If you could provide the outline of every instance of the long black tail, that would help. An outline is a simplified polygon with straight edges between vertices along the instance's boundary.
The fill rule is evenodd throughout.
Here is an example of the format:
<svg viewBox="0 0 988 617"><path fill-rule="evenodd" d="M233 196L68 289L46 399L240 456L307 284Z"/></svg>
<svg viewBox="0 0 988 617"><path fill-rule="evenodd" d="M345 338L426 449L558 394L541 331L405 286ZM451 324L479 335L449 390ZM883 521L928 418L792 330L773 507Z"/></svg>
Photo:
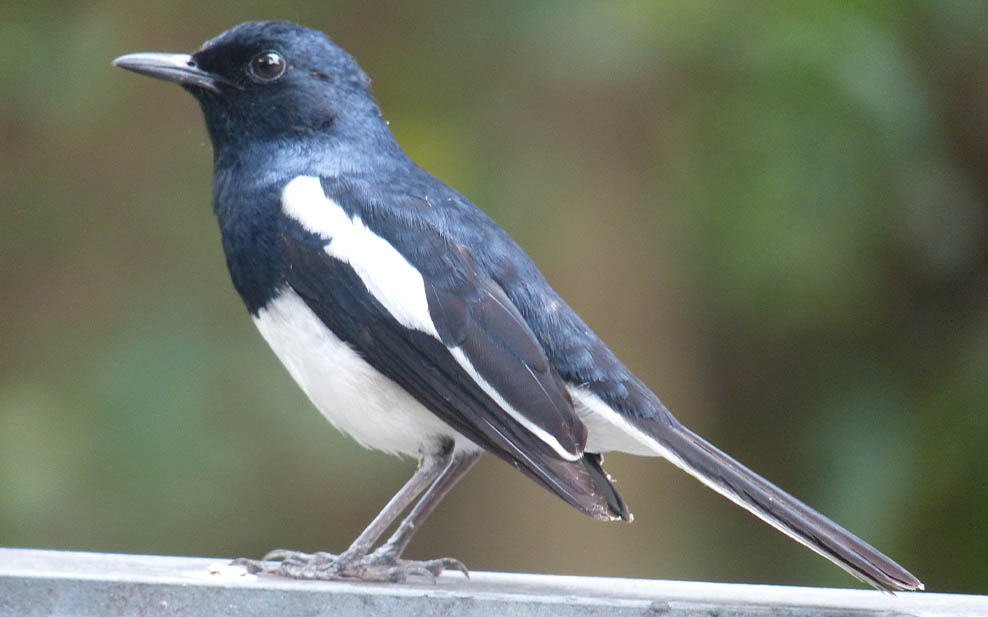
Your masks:
<svg viewBox="0 0 988 617"><path fill-rule="evenodd" d="M913 575L891 559L845 529L759 476L687 428L646 420L635 423L655 441L662 451L657 452L707 485L787 535L830 560L864 582L886 591L923 589L923 584Z"/></svg>

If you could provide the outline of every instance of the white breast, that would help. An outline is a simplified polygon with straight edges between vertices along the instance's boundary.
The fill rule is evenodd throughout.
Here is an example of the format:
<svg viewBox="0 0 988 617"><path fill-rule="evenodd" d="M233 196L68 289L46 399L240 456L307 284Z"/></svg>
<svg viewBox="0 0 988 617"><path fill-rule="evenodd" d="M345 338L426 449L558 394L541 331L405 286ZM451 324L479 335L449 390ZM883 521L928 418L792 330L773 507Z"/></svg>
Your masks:
<svg viewBox="0 0 988 617"><path fill-rule="evenodd" d="M254 321L260 332L295 380L323 415L336 427L351 436L363 446L397 454L417 454L421 446L444 437L456 439L458 448L477 449L476 445L459 435L394 382L377 371L347 344L330 331L294 291L285 290L258 312Z"/></svg>

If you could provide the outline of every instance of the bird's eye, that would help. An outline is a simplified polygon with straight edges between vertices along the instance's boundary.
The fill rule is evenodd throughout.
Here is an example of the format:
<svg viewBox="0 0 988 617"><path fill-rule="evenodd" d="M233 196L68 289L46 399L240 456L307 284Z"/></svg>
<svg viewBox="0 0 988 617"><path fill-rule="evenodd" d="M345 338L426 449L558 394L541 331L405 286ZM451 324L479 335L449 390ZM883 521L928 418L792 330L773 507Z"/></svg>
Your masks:
<svg viewBox="0 0 988 617"><path fill-rule="evenodd" d="M283 75L287 67L287 63L282 55L276 51L270 50L259 53L252 58L249 64L249 69L251 74L258 79L262 81L272 81L277 79Z"/></svg>

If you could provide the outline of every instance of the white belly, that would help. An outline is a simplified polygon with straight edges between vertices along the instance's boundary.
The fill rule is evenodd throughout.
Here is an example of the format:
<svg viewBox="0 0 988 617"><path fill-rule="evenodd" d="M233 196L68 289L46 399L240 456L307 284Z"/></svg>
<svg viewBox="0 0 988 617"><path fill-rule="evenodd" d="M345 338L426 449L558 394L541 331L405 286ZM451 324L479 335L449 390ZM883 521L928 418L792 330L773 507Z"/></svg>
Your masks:
<svg viewBox="0 0 988 617"><path fill-rule="evenodd" d="M254 321L261 334L298 384L324 416L340 430L350 435L363 446L397 454L417 454L423 445L429 447L444 437L455 439L457 449L478 449L476 445L454 431L393 381L378 372L347 344L333 334L294 291L286 290L260 310Z"/></svg>

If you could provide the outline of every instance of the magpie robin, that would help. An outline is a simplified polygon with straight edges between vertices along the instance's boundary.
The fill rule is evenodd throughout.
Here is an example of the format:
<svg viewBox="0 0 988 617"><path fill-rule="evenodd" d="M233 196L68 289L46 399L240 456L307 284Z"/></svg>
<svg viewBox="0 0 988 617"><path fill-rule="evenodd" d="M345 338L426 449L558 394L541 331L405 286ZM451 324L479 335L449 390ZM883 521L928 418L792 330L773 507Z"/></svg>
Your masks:
<svg viewBox="0 0 988 617"><path fill-rule="evenodd" d="M600 520L632 519L601 464L604 451L663 457L785 534L834 562L862 581L887 591L923 589L922 582L888 557L748 469L682 425L555 292L521 248L479 208L412 162L395 140L371 94L369 79L352 58L322 33L284 22L247 22L217 36L192 55L141 53L116 58L113 65L182 85L200 103L214 150L214 207L232 280L262 336L318 409L335 425L366 447L420 458L417 471L345 552L339 555L274 550L261 561L237 560L253 571L316 579L404 580L410 574L438 575L445 568L467 569L454 558L408 561L400 557L417 528L485 450L495 454L585 514ZM373 549L382 535L408 507L410 511L388 540Z"/></svg>

